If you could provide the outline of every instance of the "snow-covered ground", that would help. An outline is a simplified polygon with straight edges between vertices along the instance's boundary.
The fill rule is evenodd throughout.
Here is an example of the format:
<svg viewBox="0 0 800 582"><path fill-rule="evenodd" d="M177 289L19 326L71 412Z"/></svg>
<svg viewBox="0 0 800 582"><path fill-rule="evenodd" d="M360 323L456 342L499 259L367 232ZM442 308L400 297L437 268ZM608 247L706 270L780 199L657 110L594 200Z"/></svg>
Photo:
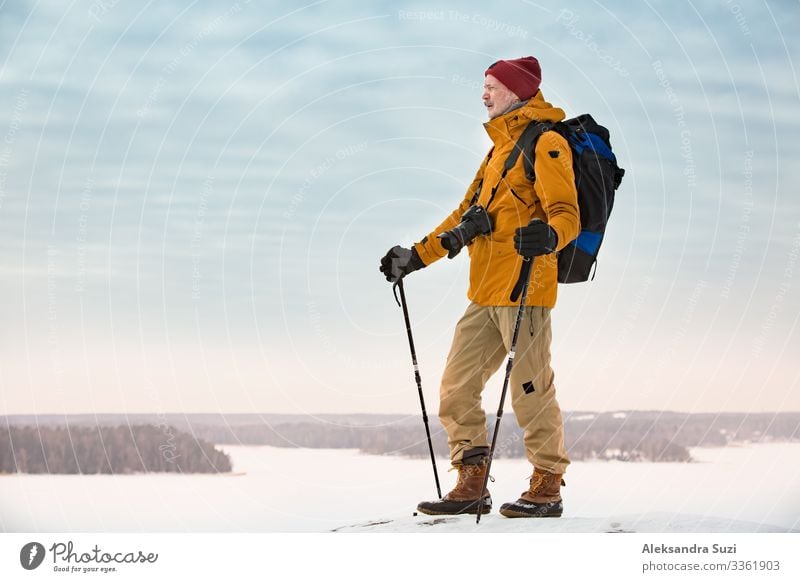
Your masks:
<svg viewBox="0 0 800 582"><path fill-rule="evenodd" d="M0 475L0 530L10 532L32 531L185 532L377 531L472 531L475 518L458 517L428 525L435 518L412 515L418 501L436 497L429 458L416 460L366 455L347 450L284 449L268 447L226 446L238 475L141 475L126 476ZM564 517L556 520L508 520L495 512L482 518L481 531L595 532L599 531L680 532L743 532L800 530L800 443L691 450L698 463L637 463L605 462L573 463L566 477ZM514 499L526 488L530 468L524 460L496 460L492 472L496 480L490 487L495 505ZM443 459L438 464L444 492L453 485L454 476Z"/></svg>
<svg viewBox="0 0 800 582"><path fill-rule="evenodd" d="M720 533L737 533L784 532L793 531L779 526L698 515L685 515L674 513L647 513L635 515L613 515L605 517L564 517L557 519L508 519L495 513L481 517L481 524L476 524L475 516L428 516L421 514L416 517L404 517L394 520L377 520L345 526L334 531L346 533L383 532L411 532L460 533L478 532L483 533L619 533Z"/></svg>

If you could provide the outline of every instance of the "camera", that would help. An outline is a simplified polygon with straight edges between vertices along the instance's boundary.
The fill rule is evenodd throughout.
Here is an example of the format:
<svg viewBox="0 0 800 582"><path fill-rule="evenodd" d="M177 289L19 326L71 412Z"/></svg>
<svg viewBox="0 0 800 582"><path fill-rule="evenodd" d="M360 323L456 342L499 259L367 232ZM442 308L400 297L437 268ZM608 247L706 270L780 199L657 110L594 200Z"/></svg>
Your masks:
<svg viewBox="0 0 800 582"><path fill-rule="evenodd" d="M448 252L448 258L452 259L460 252L463 247L471 243L477 236L490 234L492 230L492 224L491 219L486 209L479 205L473 205L462 216L460 224L449 231L443 232L436 237L442 240L442 245Z"/></svg>

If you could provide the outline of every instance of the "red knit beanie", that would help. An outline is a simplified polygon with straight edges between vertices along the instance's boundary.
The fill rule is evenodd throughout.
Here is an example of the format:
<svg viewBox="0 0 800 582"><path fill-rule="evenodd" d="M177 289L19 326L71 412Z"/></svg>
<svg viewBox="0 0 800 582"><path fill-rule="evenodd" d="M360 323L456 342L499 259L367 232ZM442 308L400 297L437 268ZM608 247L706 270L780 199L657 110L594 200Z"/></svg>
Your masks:
<svg viewBox="0 0 800 582"><path fill-rule="evenodd" d="M493 64L485 71L485 75L491 74L516 95L522 101L528 100L538 92L541 81L541 70L538 60L531 56L510 60L499 60Z"/></svg>

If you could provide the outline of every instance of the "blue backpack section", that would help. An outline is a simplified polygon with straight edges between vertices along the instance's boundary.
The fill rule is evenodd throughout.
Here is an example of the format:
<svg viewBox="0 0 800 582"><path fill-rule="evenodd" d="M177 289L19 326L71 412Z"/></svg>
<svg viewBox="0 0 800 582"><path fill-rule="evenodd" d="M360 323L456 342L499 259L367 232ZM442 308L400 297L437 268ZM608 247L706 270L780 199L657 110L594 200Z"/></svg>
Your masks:
<svg viewBox="0 0 800 582"><path fill-rule="evenodd" d="M583 252L596 257L600 247L603 237L603 233L597 233L585 230L582 230L578 237L570 244L573 244Z"/></svg>
<svg viewBox="0 0 800 582"><path fill-rule="evenodd" d="M616 163L616 158L611 149L603 140L603 138L593 133L586 132L579 134L574 132L570 136L570 144L571 148L576 154L581 155L584 149L589 148L599 155Z"/></svg>

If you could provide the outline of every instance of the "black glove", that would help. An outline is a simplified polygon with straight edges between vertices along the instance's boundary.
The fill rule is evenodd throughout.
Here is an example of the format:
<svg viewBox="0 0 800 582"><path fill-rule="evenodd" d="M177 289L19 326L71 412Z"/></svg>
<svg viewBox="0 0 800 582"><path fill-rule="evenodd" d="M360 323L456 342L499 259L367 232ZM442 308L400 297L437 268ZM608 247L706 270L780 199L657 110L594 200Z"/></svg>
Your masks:
<svg viewBox="0 0 800 582"><path fill-rule="evenodd" d="M533 219L528 226L523 227L516 229L516 233L514 239L515 247L518 253L524 257L528 258L548 254L554 252L558 244L558 238L556 232L546 223L538 219Z"/></svg>
<svg viewBox="0 0 800 582"><path fill-rule="evenodd" d="M399 246L393 246L381 260L380 270L386 277L387 281L395 282L406 275L425 266L415 249L409 249Z"/></svg>

